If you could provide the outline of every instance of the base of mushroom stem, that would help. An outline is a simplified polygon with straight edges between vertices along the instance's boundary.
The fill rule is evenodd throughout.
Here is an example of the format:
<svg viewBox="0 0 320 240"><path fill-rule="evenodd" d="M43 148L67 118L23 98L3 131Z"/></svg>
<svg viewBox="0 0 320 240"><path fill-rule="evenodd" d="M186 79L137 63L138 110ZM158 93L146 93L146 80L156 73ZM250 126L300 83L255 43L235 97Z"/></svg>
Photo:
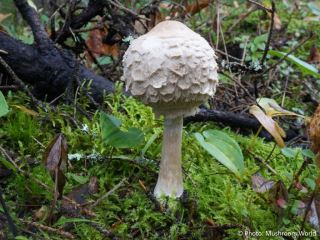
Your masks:
<svg viewBox="0 0 320 240"><path fill-rule="evenodd" d="M163 197L178 198L180 198L183 194L184 189L182 188L176 191L177 192L172 192L171 188L170 190L166 189L161 189L158 187L157 186L159 185L156 185L154 192L154 196L159 199Z"/></svg>
<svg viewBox="0 0 320 240"><path fill-rule="evenodd" d="M154 191L154 195L158 198L162 196L168 196L174 198L178 198L182 195L183 191L183 182L181 160L181 144L182 138L183 116L172 118L165 116L164 125L163 141L162 146L161 160L159 174L157 183Z"/></svg>

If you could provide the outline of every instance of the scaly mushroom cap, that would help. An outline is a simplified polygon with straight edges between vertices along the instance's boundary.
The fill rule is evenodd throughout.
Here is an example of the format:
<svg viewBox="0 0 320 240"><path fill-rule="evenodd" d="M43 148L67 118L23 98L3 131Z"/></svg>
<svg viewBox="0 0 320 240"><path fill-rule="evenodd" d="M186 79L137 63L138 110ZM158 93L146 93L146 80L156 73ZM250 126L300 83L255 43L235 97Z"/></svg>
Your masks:
<svg viewBox="0 0 320 240"><path fill-rule="evenodd" d="M176 21L164 21L155 26L150 32L132 41L131 45L126 52L123 59L124 71L123 78L126 82L126 90L146 104L151 106L157 115L165 115L168 117L172 117L192 115L196 112L198 106L214 95L218 81L217 72L217 67L214 50L209 45L206 40L183 24Z"/></svg>

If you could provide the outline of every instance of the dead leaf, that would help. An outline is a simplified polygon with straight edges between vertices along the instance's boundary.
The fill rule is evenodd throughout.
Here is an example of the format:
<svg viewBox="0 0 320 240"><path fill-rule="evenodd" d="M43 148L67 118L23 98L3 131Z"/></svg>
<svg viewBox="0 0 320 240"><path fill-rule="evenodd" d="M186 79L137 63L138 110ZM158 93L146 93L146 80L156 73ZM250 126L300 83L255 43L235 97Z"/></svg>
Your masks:
<svg viewBox="0 0 320 240"><path fill-rule="evenodd" d="M286 137L285 131L279 126L277 122L274 121L271 117L266 115L258 106L254 105L250 107L249 112L257 118L257 119L262 125L274 138L276 142L281 148L285 146L285 144L283 138Z"/></svg>
<svg viewBox="0 0 320 240"><path fill-rule="evenodd" d="M319 105L316 110L310 121L309 126L308 135L309 133L309 138L311 143L311 147L312 151L316 154L316 162L318 167L320 167L320 105Z"/></svg>
<svg viewBox="0 0 320 240"><path fill-rule="evenodd" d="M320 70L320 53L316 45L315 44L311 47L309 56L307 62L313 64L315 64Z"/></svg>
<svg viewBox="0 0 320 240"><path fill-rule="evenodd" d="M278 215L280 219L284 217L285 208L287 207L288 200L289 198L287 189L284 183L280 180L278 181L277 181L270 192L270 200L272 201L276 211L277 211Z"/></svg>
<svg viewBox="0 0 320 240"><path fill-rule="evenodd" d="M252 176L252 187L255 192L262 193L269 191L274 185L276 183L273 181L269 181L263 178L260 173L257 173Z"/></svg>
<svg viewBox="0 0 320 240"><path fill-rule="evenodd" d="M186 7L185 5L187 13L190 13L188 14L193 15L199 12L203 9L209 6L209 5L211 1L209 0L196 0L198 1L194 1L194 3L188 3L188 1L186 1Z"/></svg>
<svg viewBox="0 0 320 240"><path fill-rule="evenodd" d="M282 23L278 14L276 13L274 13L273 24L273 28L277 30L281 30L282 28ZM269 19L270 17L271 19L271 15L272 16L270 12L268 12Z"/></svg>
<svg viewBox="0 0 320 240"><path fill-rule="evenodd" d="M98 179L95 177L91 177L88 183L85 184L75 188L67 195L67 198L71 199L73 202L63 199L61 207L63 214L64 214L70 217L75 217L84 214L88 216L95 216L95 214L91 211L84 207L86 205L86 198L98 192ZM82 208L77 207L80 205L83 206Z"/></svg>
<svg viewBox="0 0 320 240"><path fill-rule="evenodd" d="M108 30L105 26L103 29L95 29L91 31L90 32L87 40L86 43L91 53L95 56L93 57L110 56L115 59L119 58L120 52L120 48L118 43L113 43L115 44L110 45L103 43L103 38L107 36L108 34ZM87 65L88 66L90 67L93 61L93 60L90 54L86 51Z"/></svg>
<svg viewBox="0 0 320 240"><path fill-rule="evenodd" d="M143 181L139 180L139 184L143 189L146 193L148 191L146 187L147 186L145 186Z"/></svg>
<svg viewBox="0 0 320 240"><path fill-rule="evenodd" d="M68 152L66 140L63 134L58 134L50 143L46 149L44 155L44 163L52 178L56 184L58 192L60 198L62 197L63 189L65 185L66 181L66 178L63 172L67 167L68 163Z"/></svg>
<svg viewBox="0 0 320 240"><path fill-rule="evenodd" d="M48 219L50 211L48 207L44 205L36 211L33 216L34 220L40 222L46 221Z"/></svg>
<svg viewBox="0 0 320 240"><path fill-rule="evenodd" d="M301 191L301 192L306 193L308 192L307 188L300 183L302 182L299 182L295 181L294 184L295 188L296 188Z"/></svg>
<svg viewBox="0 0 320 240"><path fill-rule="evenodd" d="M11 105L17 108L23 112L27 114L35 117L39 116L39 113L36 112L32 110L25 107L26 106L18 105Z"/></svg>
<svg viewBox="0 0 320 240"><path fill-rule="evenodd" d="M10 16L11 16L10 12L9 14L1 14L0 12L0 23L4 20Z"/></svg>

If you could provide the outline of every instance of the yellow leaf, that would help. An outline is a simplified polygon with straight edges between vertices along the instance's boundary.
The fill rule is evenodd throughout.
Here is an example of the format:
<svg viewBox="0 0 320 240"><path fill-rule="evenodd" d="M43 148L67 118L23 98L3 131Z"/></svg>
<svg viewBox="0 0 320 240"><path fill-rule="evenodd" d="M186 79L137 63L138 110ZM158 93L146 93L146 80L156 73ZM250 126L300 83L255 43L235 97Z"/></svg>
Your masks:
<svg viewBox="0 0 320 240"><path fill-rule="evenodd" d="M257 119L268 132L272 135L276 142L281 148L285 146L284 140L283 139L286 135L285 136L285 131L279 126L277 122L274 121L271 117L271 116L266 115L258 106L254 105L250 107L249 112L257 118Z"/></svg>
<svg viewBox="0 0 320 240"><path fill-rule="evenodd" d="M29 115L36 117L40 114L36 112L21 105L11 105L17 108L23 112Z"/></svg>
<svg viewBox="0 0 320 240"><path fill-rule="evenodd" d="M275 100L268 98L259 98L256 100L259 106L265 111L266 115L271 116L269 117L280 116L296 116L305 117L303 116L290 111L288 111L279 106L277 102Z"/></svg>

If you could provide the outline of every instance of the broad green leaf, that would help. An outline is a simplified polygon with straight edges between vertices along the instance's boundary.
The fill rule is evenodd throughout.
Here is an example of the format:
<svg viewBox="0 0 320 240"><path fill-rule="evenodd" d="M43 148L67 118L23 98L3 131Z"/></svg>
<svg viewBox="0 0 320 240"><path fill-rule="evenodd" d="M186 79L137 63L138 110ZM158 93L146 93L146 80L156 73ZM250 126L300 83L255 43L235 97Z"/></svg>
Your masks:
<svg viewBox="0 0 320 240"><path fill-rule="evenodd" d="M306 74L309 74L317 78L320 78L320 74L317 69L317 68L310 64L301 60L293 55L289 55L285 58L300 68L301 71ZM273 50L269 50L268 53L269 54L273 56L282 57L286 55L288 53Z"/></svg>
<svg viewBox="0 0 320 240"><path fill-rule="evenodd" d="M5 115L9 112L9 108L7 103L1 91L0 92L0 117L1 117Z"/></svg>
<svg viewBox="0 0 320 240"><path fill-rule="evenodd" d="M222 164L235 174L237 177L241 178L241 174L243 173L244 169L243 157L242 152L238 144L231 138L226 134L220 131L214 130L208 130L201 133L195 133L195 137L199 143L207 152L218 160Z"/></svg>
<svg viewBox="0 0 320 240"><path fill-rule="evenodd" d="M285 135L285 131L279 126L277 122L276 122L269 116L264 113L258 106L254 105L250 107L249 112L257 118L257 119L261 124L274 138L276 142L280 147L284 147L285 145L283 138L283 137L287 136Z"/></svg>
<svg viewBox="0 0 320 240"><path fill-rule="evenodd" d="M130 148L134 147L138 145L142 142L144 138L143 134L139 129L135 128L129 128L127 132L120 130L121 122L120 120L111 115L101 112L100 115L100 125L101 129L102 139L105 143L111 146L118 148Z"/></svg>
<svg viewBox="0 0 320 240"><path fill-rule="evenodd" d="M240 171L241 172L245 171L244 170L243 156L242 151L240 147L236 141L228 136L227 134L221 131L215 130L208 130L203 132L203 135L209 142L214 143L219 147L221 146L224 149L220 149L226 152L226 155L229 155L229 157ZM232 152L227 152L230 150Z"/></svg>

